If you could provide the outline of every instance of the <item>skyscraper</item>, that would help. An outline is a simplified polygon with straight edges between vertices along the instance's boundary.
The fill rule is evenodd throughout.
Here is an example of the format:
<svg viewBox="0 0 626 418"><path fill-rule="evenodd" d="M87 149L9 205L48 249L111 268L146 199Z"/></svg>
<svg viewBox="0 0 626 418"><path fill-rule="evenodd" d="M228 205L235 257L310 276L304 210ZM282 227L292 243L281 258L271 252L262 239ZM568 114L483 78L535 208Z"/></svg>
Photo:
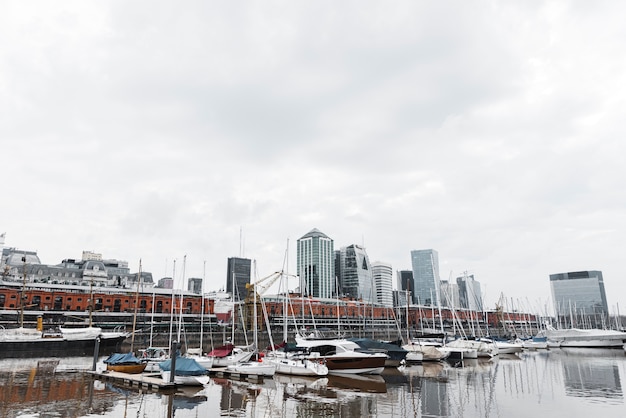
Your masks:
<svg viewBox="0 0 626 418"><path fill-rule="evenodd" d="M415 295L417 304L424 305L437 305L439 300L440 290L440 281L438 255L437 251L430 249L424 250L415 250L411 251L412 267L415 286Z"/></svg>
<svg viewBox="0 0 626 418"><path fill-rule="evenodd" d="M339 272L339 281L341 288L342 294L354 299L360 299L366 302L373 302L375 298L373 287L373 277L370 262L364 247L353 244L339 249L339 257L335 260L340 264L336 270Z"/></svg>
<svg viewBox="0 0 626 418"><path fill-rule="evenodd" d="M415 289L415 284L413 276L413 272L410 270L402 270L398 271L397 270L398 290L410 295L409 298L409 304L416 304ZM404 297L405 303L406 305L406 294Z"/></svg>
<svg viewBox="0 0 626 418"><path fill-rule="evenodd" d="M297 272L301 282L300 286L304 295L308 295L316 297L329 298L335 293L335 277L333 240L315 228L297 240Z"/></svg>
<svg viewBox="0 0 626 418"><path fill-rule="evenodd" d="M389 264L381 262L375 262L371 264L375 294L375 300L374 302L382 306L389 307L393 306L392 266Z"/></svg>
<svg viewBox="0 0 626 418"><path fill-rule="evenodd" d="M458 288L460 308L476 311L482 311L483 309L482 296L480 283L473 278L475 277L464 272L464 275L456 278Z"/></svg>
<svg viewBox="0 0 626 418"><path fill-rule="evenodd" d="M558 318L573 326L581 327L585 324L590 324L595 327L601 327L608 316L608 307L602 273L601 271L580 271L567 273L551 274L550 281L554 305Z"/></svg>
<svg viewBox="0 0 626 418"><path fill-rule="evenodd" d="M233 301L241 301L246 298L247 294L246 284L250 284L251 274L251 261L250 259L235 257L229 257L227 266L226 291L233 295Z"/></svg>

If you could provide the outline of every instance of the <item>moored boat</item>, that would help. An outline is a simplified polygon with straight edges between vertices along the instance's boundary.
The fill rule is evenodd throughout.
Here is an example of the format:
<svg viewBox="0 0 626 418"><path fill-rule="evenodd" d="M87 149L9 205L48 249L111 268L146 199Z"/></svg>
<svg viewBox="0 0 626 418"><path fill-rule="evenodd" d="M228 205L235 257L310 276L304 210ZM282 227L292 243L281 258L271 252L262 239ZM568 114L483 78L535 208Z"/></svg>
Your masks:
<svg viewBox="0 0 626 418"><path fill-rule="evenodd" d="M317 353L316 358L323 359L330 374L382 374L388 355L378 352L372 352L363 349L357 344L351 341L344 339L326 339L304 338L297 334L295 338L298 347L303 347L308 349L312 353Z"/></svg>
<svg viewBox="0 0 626 418"><path fill-rule="evenodd" d="M548 341L557 344L561 347L601 348L621 348L626 342L626 332L613 330L597 329L580 329L576 328L562 329L555 329L551 327L547 327L542 333L547 337Z"/></svg>
<svg viewBox="0 0 626 418"><path fill-rule="evenodd" d="M207 384L210 380L207 369L201 366L193 359L182 357L177 357L175 361L174 382L179 385L195 386ZM159 363L162 379L167 382L171 380L172 366L172 360L169 359Z"/></svg>
<svg viewBox="0 0 626 418"><path fill-rule="evenodd" d="M145 370L147 363L142 361L131 353L114 353L104 360L107 370L131 374L137 374L141 373Z"/></svg>

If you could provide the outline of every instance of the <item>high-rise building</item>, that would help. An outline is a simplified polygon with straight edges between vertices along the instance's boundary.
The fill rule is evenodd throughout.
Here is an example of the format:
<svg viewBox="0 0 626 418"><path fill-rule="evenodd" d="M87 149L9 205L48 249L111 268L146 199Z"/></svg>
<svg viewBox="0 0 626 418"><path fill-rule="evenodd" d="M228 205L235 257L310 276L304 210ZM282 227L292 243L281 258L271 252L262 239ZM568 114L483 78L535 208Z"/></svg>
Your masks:
<svg viewBox="0 0 626 418"><path fill-rule="evenodd" d="M342 295L355 299L359 299L369 303L375 300L372 271L368 256L364 247L354 244L342 248L337 252L339 256L335 258L336 262L340 265L335 268L339 275L339 283Z"/></svg>
<svg viewBox="0 0 626 418"><path fill-rule="evenodd" d="M245 300L247 293L246 285L251 283L251 260L249 259L237 257L229 257L227 266L226 291L232 295L234 301L240 301Z"/></svg>
<svg viewBox="0 0 626 418"><path fill-rule="evenodd" d="M187 290L197 294L201 294L203 291L203 282L202 278L190 278L189 277L188 282Z"/></svg>
<svg viewBox="0 0 626 418"><path fill-rule="evenodd" d="M457 283L451 282L447 280L440 280L440 303L442 307L446 307L454 309L460 308L461 306L460 302L459 287Z"/></svg>
<svg viewBox="0 0 626 418"><path fill-rule="evenodd" d="M598 271L579 271L566 273L550 274L550 282L554 305L558 318L571 326L580 327L584 325L591 325L595 327L601 327L608 316L608 308L602 272Z"/></svg>
<svg viewBox="0 0 626 418"><path fill-rule="evenodd" d="M385 307L393 307L393 287L392 282L393 272L391 264L380 262L375 262L371 264L372 270L375 294L375 303Z"/></svg>
<svg viewBox="0 0 626 418"><path fill-rule="evenodd" d="M415 284L412 270L397 270L398 290L410 295L409 298L409 302L412 304L416 304L415 289ZM405 294L404 299L406 305L406 300L407 296Z"/></svg>
<svg viewBox="0 0 626 418"><path fill-rule="evenodd" d="M482 311L483 309L482 296L480 283L473 278L475 277L464 272L464 275L456 278L459 295L459 303L461 308L468 309L474 311Z"/></svg>
<svg viewBox="0 0 626 418"><path fill-rule="evenodd" d="M417 304L422 305L437 305L439 301L440 289L439 287L440 283L438 255L437 251L430 249L424 250L415 250L411 251L412 267L415 286L415 295Z"/></svg>
<svg viewBox="0 0 626 418"><path fill-rule="evenodd" d="M309 295L314 297L329 298L336 293L336 282L335 277L333 240L315 228L297 240L297 272L301 282L300 287L304 295Z"/></svg>

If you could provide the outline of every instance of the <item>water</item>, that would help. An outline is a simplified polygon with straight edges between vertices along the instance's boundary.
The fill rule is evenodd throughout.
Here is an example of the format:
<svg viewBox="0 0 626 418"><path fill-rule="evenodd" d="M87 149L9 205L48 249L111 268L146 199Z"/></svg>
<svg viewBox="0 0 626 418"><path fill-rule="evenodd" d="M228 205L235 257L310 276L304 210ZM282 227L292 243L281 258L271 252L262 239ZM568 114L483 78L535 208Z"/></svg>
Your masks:
<svg viewBox="0 0 626 418"><path fill-rule="evenodd" d="M179 389L175 394L144 393L96 380L79 370L91 369L92 358L40 359L0 359L0 417L220 417L525 417L626 417L623 384L626 378L626 357L623 350L558 349L503 356L491 361L473 361L460 364L446 363L426 364L385 371L382 376L347 378L331 376L319 379L278 376L258 384L226 379L213 378L205 387Z"/></svg>

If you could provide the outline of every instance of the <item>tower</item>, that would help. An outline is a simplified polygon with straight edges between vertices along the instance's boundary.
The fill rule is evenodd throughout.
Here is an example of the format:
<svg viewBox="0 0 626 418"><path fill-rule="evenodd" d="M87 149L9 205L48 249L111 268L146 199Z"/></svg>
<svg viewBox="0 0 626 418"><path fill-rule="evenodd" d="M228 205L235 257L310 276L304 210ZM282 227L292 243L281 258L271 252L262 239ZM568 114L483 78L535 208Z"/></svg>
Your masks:
<svg viewBox="0 0 626 418"><path fill-rule="evenodd" d="M419 305L438 305L440 292L440 281L438 255L437 251L430 249L424 250L415 250L411 251L412 267L415 286L414 299Z"/></svg>
<svg viewBox="0 0 626 418"><path fill-rule="evenodd" d="M558 318L574 327L580 327L586 324L601 328L608 315L608 308L602 272L598 271L579 271L566 273L550 274L550 281L553 301Z"/></svg>
<svg viewBox="0 0 626 418"><path fill-rule="evenodd" d="M300 287L303 294L315 297L329 298L333 295L335 287L334 268L334 257L333 240L319 230L315 228L297 240L297 273L300 278Z"/></svg>
<svg viewBox="0 0 626 418"><path fill-rule="evenodd" d="M373 288L373 279L371 266L365 248L359 245L353 244L340 249L339 261L340 265L339 272L340 275L339 280L343 294L355 299L360 299L366 302L375 302L375 292Z"/></svg>
<svg viewBox="0 0 626 418"><path fill-rule="evenodd" d="M246 284L250 284L251 274L251 261L250 259L235 257L229 257L227 266L226 291L232 294L232 301L241 301L246 298L247 294Z"/></svg>
<svg viewBox="0 0 626 418"><path fill-rule="evenodd" d="M392 271L392 267L390 264L381 262L374 262L372 265L372 270L375 295L375 303L379 304L386 307L393 307Z"/></svg>

